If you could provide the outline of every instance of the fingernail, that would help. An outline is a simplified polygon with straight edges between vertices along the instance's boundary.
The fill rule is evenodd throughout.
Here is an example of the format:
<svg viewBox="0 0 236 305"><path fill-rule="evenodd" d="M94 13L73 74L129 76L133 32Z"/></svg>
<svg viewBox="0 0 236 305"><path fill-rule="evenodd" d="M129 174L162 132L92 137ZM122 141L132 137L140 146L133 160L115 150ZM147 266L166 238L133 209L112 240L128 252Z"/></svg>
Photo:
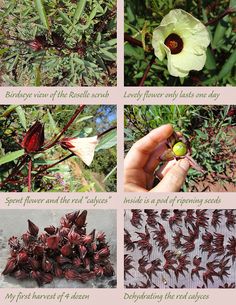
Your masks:
<svg viewBox="0 0 236 305"><path fill-rule="evenodd" d="M181 167L184 171L187 171L188 170L190 166L189 162L185 159L181 159L178 164L180 168Z"/></svg>

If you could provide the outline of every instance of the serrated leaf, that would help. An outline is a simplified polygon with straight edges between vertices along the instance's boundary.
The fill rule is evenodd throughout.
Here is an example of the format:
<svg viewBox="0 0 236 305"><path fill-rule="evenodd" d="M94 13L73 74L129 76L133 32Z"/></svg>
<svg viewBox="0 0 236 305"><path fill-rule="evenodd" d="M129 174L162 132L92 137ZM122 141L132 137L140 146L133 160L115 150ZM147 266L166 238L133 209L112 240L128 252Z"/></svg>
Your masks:
<svg viewBox="0 0 236 305"><path fill-rule="evenodd" d="M44 1L42 0L34 0L35 6L39 15L39 17L42 23L47 30L49 30L49 24L45 9L44 5Z"/></svg>
<svg viewBox="0 0 236 305"><path fill-rule="evenodd" d="M0 165L2 165L6 163L8 163L15 160L16 159L24 155L24 150L22 150L24 149L13 152L8 153L2 157L0 159Z"/></svg>

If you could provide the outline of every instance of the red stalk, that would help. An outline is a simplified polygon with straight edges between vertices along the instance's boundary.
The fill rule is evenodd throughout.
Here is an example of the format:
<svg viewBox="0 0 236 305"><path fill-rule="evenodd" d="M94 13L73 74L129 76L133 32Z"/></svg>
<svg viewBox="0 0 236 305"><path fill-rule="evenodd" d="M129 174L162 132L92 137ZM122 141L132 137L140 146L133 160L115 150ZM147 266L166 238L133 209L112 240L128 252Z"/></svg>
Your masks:
<svg viewBox="0 0 236 305"><path fill-rule="evenodd" d="M31 192L31 187L32 173L32 160L31 157L28 163L28 192Z"/></svg>

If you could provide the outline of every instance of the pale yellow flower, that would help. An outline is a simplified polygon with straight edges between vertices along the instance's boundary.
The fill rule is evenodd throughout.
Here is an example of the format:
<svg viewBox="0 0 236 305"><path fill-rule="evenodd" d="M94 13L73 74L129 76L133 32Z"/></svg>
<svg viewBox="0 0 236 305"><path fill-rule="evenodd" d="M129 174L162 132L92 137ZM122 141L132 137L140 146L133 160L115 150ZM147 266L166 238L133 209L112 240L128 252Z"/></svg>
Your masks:
<svg viewBox="0 0 236 305"><path fill-rule="evenodd" d="M95 149L98 143L98 139L96 135L92 137L82 138L76 137L78 138L65 138L60 141L61 146L65 149L67 149L76 155L88 166L92 163L94 156Z"/></svg>
<svg viewBox="0 0 236 305"><path fill-rule="evenodd" d="M152 43L156 57L161 61L167 56L168 66L168 70L171 75L177 77L184 77L188 75L191 70L201 71L206 63L206 52L207 48L210 43L210 36L205 26L197 19L190 14L180 9L174 9L169 12L162 20L160 24L153 32L153 36Z"/></svg>

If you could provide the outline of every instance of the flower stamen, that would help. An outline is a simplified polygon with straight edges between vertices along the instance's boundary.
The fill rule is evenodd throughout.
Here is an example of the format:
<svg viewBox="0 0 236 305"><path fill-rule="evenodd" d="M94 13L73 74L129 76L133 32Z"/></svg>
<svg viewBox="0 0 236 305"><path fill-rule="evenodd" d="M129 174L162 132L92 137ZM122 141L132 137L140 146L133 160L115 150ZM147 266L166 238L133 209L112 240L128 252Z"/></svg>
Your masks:
<svg viewBox="0 0 236 305"><path fill-rule="evenodd" d="M165 44L170 50L172 55L173 54L177 54L181 52L183 48L183 41L179 35L172 33L165 39Z"/></svg>

